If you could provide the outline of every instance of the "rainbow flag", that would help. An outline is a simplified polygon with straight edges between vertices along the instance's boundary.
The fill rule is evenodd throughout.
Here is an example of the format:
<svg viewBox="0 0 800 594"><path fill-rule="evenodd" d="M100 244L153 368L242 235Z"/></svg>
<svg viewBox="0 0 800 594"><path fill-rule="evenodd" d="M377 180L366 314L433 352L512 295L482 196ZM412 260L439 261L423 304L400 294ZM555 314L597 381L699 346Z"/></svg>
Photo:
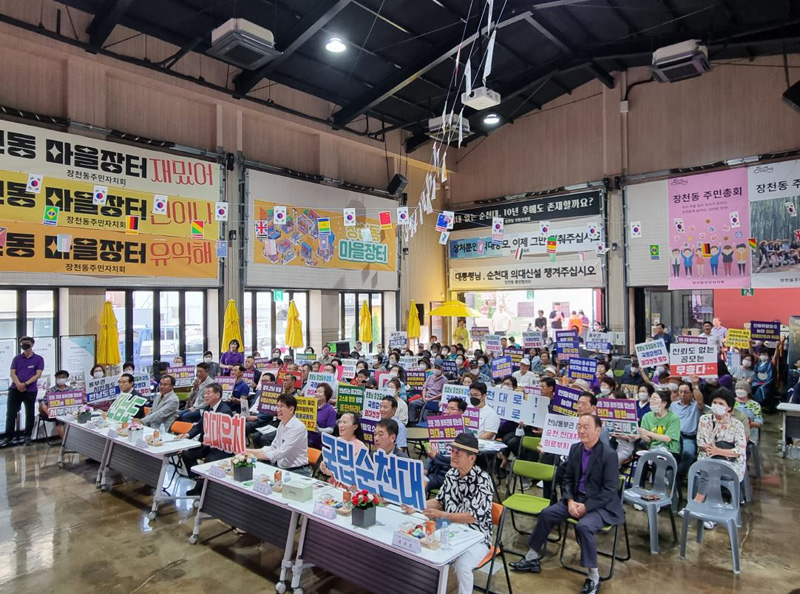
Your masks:
<svg viewBox="0 0 800 594"><path fill-rule="evenodd" d="M755 238L748 238L748 245L752 250L756 250L757 248L757 239Z"/></svg>
<svg viewBox="0 0 800 594"><path fill-rule="evenodd" d="M191 235L192 239L204 239L204 220L191 220Z"/></svg>

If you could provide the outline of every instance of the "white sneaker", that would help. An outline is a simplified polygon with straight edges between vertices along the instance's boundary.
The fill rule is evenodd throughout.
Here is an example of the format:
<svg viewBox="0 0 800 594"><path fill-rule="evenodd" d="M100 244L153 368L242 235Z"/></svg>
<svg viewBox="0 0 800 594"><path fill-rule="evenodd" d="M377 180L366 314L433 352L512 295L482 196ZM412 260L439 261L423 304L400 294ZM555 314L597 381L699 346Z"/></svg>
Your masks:
<svg viewBox="0 0 800 594"><path fill-rule="evenodd" d="M643 511L644 509L641 505L637 504L633 504L633 508L638 511Z"/></svg>
<svg viewBox="0 0 800 594"><path fill-rule="evenodd" d="M685 508L679 511L678 514L680 517L684 517L685 513Z"/></svg>
<svg viewBox="0 0 800 594"><path fill-rule="evenodd" d="M543 488L544 484L543 485L543 481L539 481L536 485L537 488Z"/></svg>
<svg viewBox="0 0 800 594"><path fill-rule="evenodd" d="M709 521L704 521L703 524L705 529L709 530L713 530L715 528L716 524L715 522Z"/></svg>

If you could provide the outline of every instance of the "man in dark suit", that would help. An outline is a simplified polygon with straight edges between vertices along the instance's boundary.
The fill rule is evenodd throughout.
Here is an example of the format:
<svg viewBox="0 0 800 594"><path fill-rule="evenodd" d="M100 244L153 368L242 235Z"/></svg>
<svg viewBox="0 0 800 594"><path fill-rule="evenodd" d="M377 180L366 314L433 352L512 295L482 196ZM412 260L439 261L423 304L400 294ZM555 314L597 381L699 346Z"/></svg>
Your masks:
<svg viewBox="0 0 800 594"><path fill-rule="evenodd" d="M197 479L197 475L191 470L202 458L206 463L227 458L231 455L219 449L204 445L203 446L185 451L181 454L182 460L188 471L190 477L197 481L195 487L187 491L188 496L200 495L202 491L202 481ZM217 383L212 383L206 387L203 397L209 412L216 412L233 416L234 412L226 403L222 402L222 387ZM183 438L194 438L199 436L199 440L202 444L204 436L203 418L202 418L185 434L178 437Z"/></svg>
<svg viewBox="0 0 800 594"><path fill-rule="evenodd" d="M578 422L578 434L580 441L571 447L566 465L566 470L562 485L562 499L545 509L540 515L529 541L529 551L521 561L509 565L516 571L537 573L541 571L539 555L551 530L571 517L577 520L576 531L581 547L581 565L588 568L588 577L580 594L595 594L600 589L595 533L605 526L621 524L624 520L624 513L618 492L619 484L619 468L616 452L600 440L602 424L598 415L582 414Z"/></svg>

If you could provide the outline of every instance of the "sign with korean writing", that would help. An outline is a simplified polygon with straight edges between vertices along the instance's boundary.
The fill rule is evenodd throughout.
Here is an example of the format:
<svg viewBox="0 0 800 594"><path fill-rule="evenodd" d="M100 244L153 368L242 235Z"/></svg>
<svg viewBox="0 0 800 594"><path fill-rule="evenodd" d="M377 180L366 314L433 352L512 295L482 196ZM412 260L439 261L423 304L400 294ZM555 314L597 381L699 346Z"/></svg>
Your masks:
<svg viewBox="0 0 800 594"><path fill-rule="evenodd" d="M427 376L427 372L424 370L407 370L406 373L406 383L410 390L421 390L423 386Z"/></svg>
<svg viewBox="0 0 800 594"><path fill-rule="evenodd" d="M522 255L542 255L547 253L546 247L547 237L536 230L523 233L505 233L502 240L498 242L493 242L491 236L473 237L458 239L450 239L449 244L449 256L450 260L508 257L514 257L516 250L522 250ZM571 253L583 251L595 253L596 249L603 241L601 232L591 236L588 230L588 224L577 226L571 226L550 230L550 236L554 236L557 241L559 253ZM597 223L599 229L599 219Z"/></svg>
<svg viewBox="0 0 800 594"><path fill-rule="evenodd" d="M559 361L569 360L580 356L580 351L579 342L576 340L568 340L564 341L556 342L556 351L559 356Z"/></svg>
<svg viewBox="0 0 800 594"><path fill-rule="evenodd" d="M491 367L492 379L502 379L513 372L511 357L495 357L491 363Z"/></svg>
<svg viewBox="0 0 800 594"><path fill-rule="evenodd" d="M519 369L520 362L524 356L524 352L522 348L514 347L507 347L503 349L503 355L510 358L512 365L514 369Z"/></svg>
<svg viewBox="0 0 800 594"><path fill-rule="evenodd" d="M223 398L227 398L231 397L236 380L233 376L219 376L216 378L216 382L220 385L222 392Z"/></svg>
<svg viewBox="0 0 800 594"><path fill-rule="evenodd" d="M638 436L638 431L639 427L638 423L637 404L635 400L608 398L599 398L597 406L597 415L602 419L604 427L611 433L616 433L631 436Z"/></svg>
<svg viewBox="0 0 800 594"><path fill-rule="evenodd" d="M276 409L277 405L277 398L282 394L282 388L275 383L261 383L259 390L259 397L258 412L275 416L277 413Z"/></svg>
<svg viewBox="0 0 800 594"><path fill-rule="evenodd" d="M76 414L86 404L86 394L84 390L71 390L59 391L53 390L47 392L45 396L45 401L48 408L48 415L53 418L70 414Z"/></svg>
<svg viewBox="0 0 800 594"><path fill-rule="evenodd" d="M554 396L551 408L553 414L572 416L577 416L577 406L578 400L581 394L581 391L563 386L557 384L554 389Z"/></svg>
<svg viewBox="0 0 800 594"><path fill-rule="evenodd" d="M230 454L244 453L246 448L245 433L246 418L237 414L231 416L226 414L205 410L203 414L203 444Z"/></svg>
<svg viewBox="0 0 800 594"><path fill-rule="evenodd" d="M486 336L485 340L486 342L485 348L486 352L492 353L496 355L502 355L503 348L501 345L501 339L502 337L496 334L491 334Z"/></svg>
<svg viewBox="0 0 800 594"><path fill-rule="evenodd" d="M127 421L136 416L143 406L146 404L147 400L144 396L137 396L133 394L124 394L115 399L113 403L107 412L107 419L117 422Z"/></svg>
<svg viewBox="0 0 800 594"><path fill-rule="evenodd" d="M750 349L751 331L746 329L738 329L728 328L724 346L742 349Z"/></svg>
<svg viewBox="0 0 800 594"><path fill-rule="evenodd" d="M593 255L582 261L556 261L509 264L485 265L480 266L461 264L457 267L451 266L449 272L449 288L454 291L467 291L485 289L512 290L511 287L528 289L599 288L603 286L603 268L600 260Z"/></svg>
<svg viewBox="0 0 800 594"><path fill-rule="evenodd" d="M81 274L96 276L141 276L199 278L215 278L218 273L218 261L212 240L186 239L140 235L133 236L114 231L84 228L71 230L71 250L59 251L58 244L59 229L13 221L0 220L0 227L6 227L6 242L0 248L0 270L6 271Z"/></svg>
<svg viewBox="0 0 800 594"><path fill-rule="evenodd" d="M314 398L302 396L297 396L297 406L295 412L295 416L304 423L308 431L316 431L316 418L318 406L318 400Z"/></svg>
<svg viewBox="0 0 800 594"><path fill-rule="evenodd" d="M316 389L319 384L326 383L330 385L335 392L337 385L334 375L332 373L314 372L309 372L307 382L304 391L305 396L316 398Z"/></svg>
<svg viewBox="0 0 800 594"><path fill-rule="evenodd" d="M577 330L557 330L554 332L555 336L555 343L564 342L577 343L579 338Z"/></svg>
<svg viewBox="0 0 800 594"><path fill-rule="evenodd" d="M549 197L533 197L529 195L521 195L522 200L496 203L455 212L454 231L488 227L494 217L500 217L504 219L506 225L551 220L561 218L582 217L600 214L602 191L587 191L578 193Z"/></svg>
<svg viewBox="0 0 800 594"><path fill-rule="evenodd" d="M534 331L530 332L522 332L523 348L544 348L544 339L542 333L539 331Z"/></svg>
<svg viewBox="0 0 800 594"><path fill-rule="evenodd" d="M428 416L427 421L429 440L435 451L445 456L450 456L450 445L457 435L465 431L464 418L460 415L444 415L440 416Z"/></svg>
<svg viewBox="0 0 800 594"><path fill-rule="evenodd" d="M318 269L337 269L395 271L397 263L396 227L382 229L377 217L360 216L359 226L349 227L345 225L341 210L335 211L301 207L288 207L284 224L274 224L274 210L279 204L262 200L256 197L253 204L253 220L263 222L265 234L259 238L251 230L250 239L252 262L256 265L288 266ZM319 234L317 222L321 218L330 218L331 233L323 236ZM365 241L360 232L369 228L371 241ZM253 174L251 173L251 193L258 185L253 183Z"/></svg>
<svg viewBox="0 0 800 594"><path fill-rule="evenodd" d="M118 393L118 382L119 376L113 376L111 377L93 378L88 380L86 392L86 400L88 404L93 404L114 399Z"/></svg>
<svg viewBox="0 0 800 594"><path fill-rule="evenodd" d="M515 422L523 422L527 424L531 423L533 416L534 400L528 397L524 392L514 391L509 389L497 388L494 392L494 398L492 403L490 404L500 418Z"/></svg>
<svg viewBox="0 0 800 594"><path fill-rule="evenodd" d="M440 402L440 410L444 411L448 403L451 399L455 398L469 402L470 394L470 390L469 386L457 384L450 384L448 383L443 386Z"/></svg>
<svg viewBox="0 0 800 594"><path fill-rule="evenodd" d="M659 365L664 365L669 363L669 354L663 339L660 339L636 344L635 349L638 359L640 367L644 368L649 367L655 367Z"/></svg>
<svg viewBox="0 0 800 594"><path fill-rule="evenodd" d="M152 394L151 380L151 376L147 373L134 373L134 390L141 395L146 396Z"/></svg>
<svg viewBox="0 0 800 594"><path fill-rule="evenodd" d="M488 326L473 326L470 331L470 334L473 341L481 342L485 340L489 334L490 330Z"/></svg>
<svg viewBox="0 0 800 594"><path fill-rule="evenodd" d="M362 386L355 386L347 384L343 384L339 386L338 395L336 403L337 411L340 415L346 412L354 412L360 415L363 409L364 403L364 396L365 388Z"/></svg>
<svg viewBox="0 0 800 594"><path fill-rule="evenodd" d="M296 363L301 365L305 363L314 363L317 359L317 355L312 353L296 353L294 358Z"/></svg>
<svg viewBox="0 0 800 594"><path fill-rule="evenodd" d="M341 375L342 379L350 380L354 378L356 372L356 368L358 361L353 359L347 359L342 361L341 367L342 369L342 373Z"/></svg>
<svg viewBox="0 0 800 594"><path fill-rule="evenodd" d="M398 348L402 349L406 347L408 342L407 337L407 332L403 331L395 331L390 333L389 344L389 348Z"/></svg>
<svg viewBox="0 0 800 594"><path fill-rule="evenodd" d="M573 357L569 359L568 370L567 376L574 380L582 379L590 382L594 380L596 375L598 360L589 358Z"/></svg>
<svg viewBox="0 0 800 594"><path fill-rule="evenodd" d="M277 383L282 386L288 382L293 383L296 389L300 389L302 386L302 373L299 371L290 371L282 368L277 379Z"/></svg>
<svg viewBox="0 0 800 594"><path fill-rule="evenodd" d="M384 396L384 394L378 390L366 389L364 395L361 416L365 419L369 419L375 421L379 421L381 417L380 414L380 409L381 401Z"/></svg>
<svg viewBox="0 0 800 594"><path fill-rule="evenodd" d="M750 234L748 244L752 258L751 287L756 288L785 288L800 287L800 273L796 264L796 248L800 232L797 214L800 209L800 160L792 160L758 165L748 168L748 176L750 208Z"/></svg>
<svg viewBox="0 0 800 594"><path fill-rule="evenodd" d="M458 367L456 361L447 359L441 361L443 372L448 378L456 378L458 374Z"/></svg>
<svg viewBox="0 0 800 594"><path fill-rule="evenodd" d="M532 400L533 404L529 412L531 416L528 420L522 419L527 425L542 428L545 422L546 416L549 411L550 399L541 394L541 390L539 386L524 386L523 391L527 398Z"/></svg>
<svg viewBox="0 0 800 594"><path fill-rule="evenodd" d="M398 361L400 366L405 370L409 370L418 366L419 358L415 356L401 356Z"/></svg>
<svg viewBox="0 0 800 594"><path fill-rule="evenodd" d="M677 343L692 344L708 344L708 336L702 334L697 336L693 335L679 335L676 339Z"/></svg>
<svg viewBox="0 0 800 594"><path fill-rule="evenodd" d="M674 376L688 377L692 376L713 378L718 376L718 366L717 349L715 345L704 345L673 343L670 347L670 374Z"/></svg>
<svg viewBox="0 0 800 594"><path fill-rule="evenodd" d="M480 424L480 409L472 406L468 406L466 411L463 416L465 424L465 430L470 433L477 434Z"/></svg>
<svg viewBox="0 0 800 594"><path fill-rule="evenodd" d="M578 416L565 416L557 414L548 414L546 418L545 424L541 441L542 450L547 453L558 455L568 455L572 446L579 441L577 430Z"/></svg>
<svg viewBox="0 0 800 594"><path fill-rule="evenodd" d="M220 166L210 162L101 140L3 120L0 124L0 169L26 173L33 171L44 176L45 180L51 177L110 187L117 187L173 197L186 196L210 201L212 206L220 197Z"/></svg>
<svg viewBox="0 0 800 594"><path fill-rule="evenodd" d="M610 353L611 349L612 337L610 333L591 331L587 333L585 348L588 350L600 353Z"/></svg>
<svg viewBox="0 0 800 594"><path fill-rule="evenodd" d="M775 341L780 340L780 322L752 321L750 323L750 330L751 340L768 340Z"/></svg>
<svg viewBox="0 0 800 594"><path fill-rule="evenodd" d="M195 372L196 370L194 366L181 366L177 367L168 367L165 374L172 376L175 380L175 387L179 388L192 386L195 379Z"/></svg>
<svg viewBox="0 0 800 594"><path fill-rule="evenodd" d="M322 437L323 460L327 468L339 483L376 493L388 503L399 505L407 505L417 510L422 510L425 506L425 494L423 484L423 462L387 454L382 450L376 450L372 459L367 448L361 448L356 455L352 443L323 432Z"/></svg>
<svg viewBox="0 0 800 594"><path fill-rule="evenodd" d="M739 168L716 172L673 178L668 183L670 272L668 289L696 289L749 288L751 259L747 240L750 236L750 208L748 198L747 169Z"/></svg>

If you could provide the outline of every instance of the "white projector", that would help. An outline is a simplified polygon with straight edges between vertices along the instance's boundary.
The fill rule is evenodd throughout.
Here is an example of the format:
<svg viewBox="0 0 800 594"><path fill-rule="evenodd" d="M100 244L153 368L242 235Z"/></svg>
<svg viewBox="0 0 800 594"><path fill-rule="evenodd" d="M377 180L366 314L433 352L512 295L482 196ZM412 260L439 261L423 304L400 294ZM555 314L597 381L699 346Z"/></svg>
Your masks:
<svg viewBox="0 0 800 594"><path fill-rule="evenodd" d="M656 79L660 82L674 82L699 76L704 73L709 71L711 67L708 57L707 47L700 44L698 40L687 40L687 41L658 49L653 53L651 69Z"/></svg>
<svg viewBox="0 0 800 594"><path fill-rule="evenodd" d="M454 115L452 124L448 125L449 115L446 115L444 119L440 116L436 118L432 118L428 120L428 135L432 138L445 142L457 142L459 137L459 121L463 119L461 134L463 138L467 138L471 133L469 120L458 115Z"/></svg>
<svg viewBox="0 0 800 594"><path fill-rule="evenodd" d="M461 97L462 104L478 111L493 107L501 103L501 96L496 92L486 87L479 87L468 93L463 93Z"/></svg>
<svg viewBox="0 0 800 594"><path fill-rule="evenodd" d="M273 59L281 53L274 48L274 37L271 31L241 18L232 18L212 31L212 46L206 52L224 61L247 70L252 70L260 67Z"/></svg>

